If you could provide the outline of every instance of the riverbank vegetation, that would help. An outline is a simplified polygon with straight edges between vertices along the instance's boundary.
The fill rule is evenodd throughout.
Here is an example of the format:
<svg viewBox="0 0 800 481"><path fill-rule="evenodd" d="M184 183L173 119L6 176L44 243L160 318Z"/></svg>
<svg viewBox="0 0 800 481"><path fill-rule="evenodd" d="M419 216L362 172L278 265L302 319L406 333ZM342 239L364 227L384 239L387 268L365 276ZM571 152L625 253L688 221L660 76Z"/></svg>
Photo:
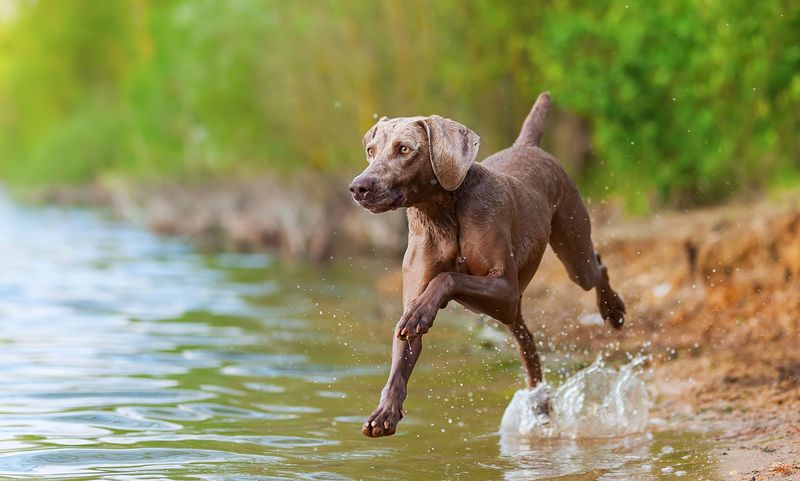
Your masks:
<svg viewBox="0 0 800 481"><path fill-rule="evenodd" d="M0 178L13 185L83 184L113 179L178 182L224 178L266 171L279 173L357 171L363 161L359 137L377 117L437 113L460 120L481 134L483 155L509 144L537 93L550 89L558 107L547 141L592 198L618 195L634 210L715 202L740 192L793 184L800 179L800 115L800 2L730 0L602 3L580 0L549 2L452 1L434 2L415 0L290 2L271 0L220 2L210 0L26 1L4 0L0 14Z"/></svg>

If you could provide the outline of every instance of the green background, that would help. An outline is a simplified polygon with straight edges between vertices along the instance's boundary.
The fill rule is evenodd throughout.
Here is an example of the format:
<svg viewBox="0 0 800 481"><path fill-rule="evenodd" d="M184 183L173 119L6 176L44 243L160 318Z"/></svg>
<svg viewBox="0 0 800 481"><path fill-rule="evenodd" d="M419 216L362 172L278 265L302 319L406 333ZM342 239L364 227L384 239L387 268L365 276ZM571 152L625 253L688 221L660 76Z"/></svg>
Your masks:
<svg viewBox="0 0 800 481"><path fill-rule="evenodd" d="M800 3L792 1L697 0L604 2L590 1L371 1L49 0L35 2L0 0L0 179L17 186L96 182L107 180L190 182L270 171L292 176L302 169L342 175L357 172L364 161L359 138L376 117L438 113L461 121L482 135L482 156L510 143L537 93L550 90L559 110L581 120L591 136L592 152L586 166L568 166L588 196L620 196L632 210L711 203L744 193L796 185L800 179Z"/></svg>

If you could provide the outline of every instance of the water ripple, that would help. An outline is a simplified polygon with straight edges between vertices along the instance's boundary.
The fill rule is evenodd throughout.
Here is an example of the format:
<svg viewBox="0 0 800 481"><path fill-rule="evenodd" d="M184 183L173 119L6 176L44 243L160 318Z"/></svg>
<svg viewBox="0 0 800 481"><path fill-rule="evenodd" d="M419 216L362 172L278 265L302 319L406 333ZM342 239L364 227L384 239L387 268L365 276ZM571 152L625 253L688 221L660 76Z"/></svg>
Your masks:
<svg viewBox="0 0 800 481"><path fill-rule="evenodd" d="M60 448L56 449L29 451L14 454L0 455L0 475L11 476L30 475L65 476L83 475L101 472L104 468L115 467L144 467L156 465L162 468L178 469L187 464L198 463L256 462L260 464L272 464L282 461L281 457L258 455L243 455L220 451L199 449L149 448L103 449Z"/></svg>

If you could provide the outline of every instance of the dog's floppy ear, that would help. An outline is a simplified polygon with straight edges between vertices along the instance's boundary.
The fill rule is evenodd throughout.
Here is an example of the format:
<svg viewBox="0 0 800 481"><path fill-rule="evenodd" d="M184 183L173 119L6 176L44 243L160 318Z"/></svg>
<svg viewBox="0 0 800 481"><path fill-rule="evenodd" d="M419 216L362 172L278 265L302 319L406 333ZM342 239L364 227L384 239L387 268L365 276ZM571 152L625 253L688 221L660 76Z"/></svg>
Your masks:
<svg viewBox="0 0 800 481"><path fill-rule="evenodd" d="M431 164L437 180L444 189L452 191L458 188L463 181L469 168L476 158L480 142L479 136L462 124L449 119L434 115L421 120L427 133Z"/></svg>

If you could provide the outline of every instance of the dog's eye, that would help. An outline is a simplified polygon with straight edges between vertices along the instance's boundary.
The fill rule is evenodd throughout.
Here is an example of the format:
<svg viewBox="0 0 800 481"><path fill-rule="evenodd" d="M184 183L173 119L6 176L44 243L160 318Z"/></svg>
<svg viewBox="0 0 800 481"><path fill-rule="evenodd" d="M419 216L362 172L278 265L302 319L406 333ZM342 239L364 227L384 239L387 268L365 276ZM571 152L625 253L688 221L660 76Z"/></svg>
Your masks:
<svg viewBox="0 0 800 481"><path fill-rule="evenodd" d="M406 145L401 145L399 148L399 152L402 154L408 154L410 151L409 147L405 146Z"/></svg>
<svg viewBox="0 0 800 481"><path fill-rule="evenodd" d="M373 155L373 148L371 147L367 149L366 152L369 157L372 157Z"/></svg>

